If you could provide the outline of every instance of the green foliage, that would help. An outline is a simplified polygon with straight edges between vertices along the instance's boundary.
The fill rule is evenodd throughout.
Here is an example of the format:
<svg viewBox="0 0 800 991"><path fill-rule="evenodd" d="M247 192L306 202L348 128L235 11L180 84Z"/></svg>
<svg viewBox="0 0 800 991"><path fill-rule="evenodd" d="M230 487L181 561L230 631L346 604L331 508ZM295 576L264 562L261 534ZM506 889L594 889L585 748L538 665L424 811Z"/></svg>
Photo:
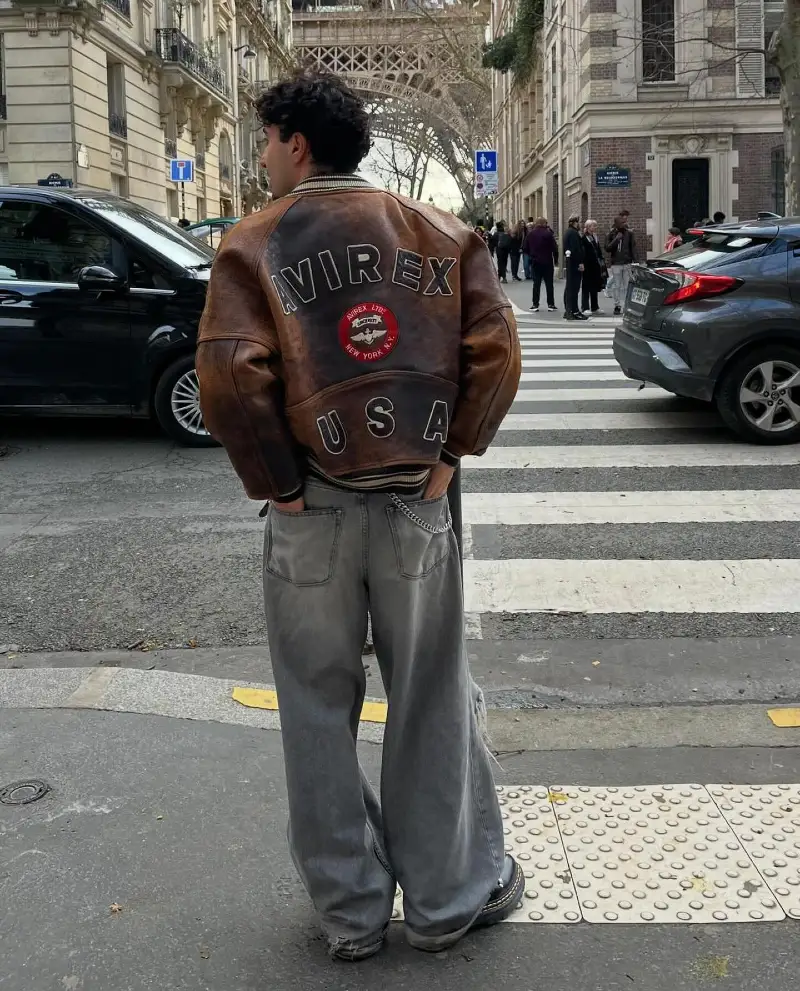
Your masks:
<svg viewBox="0 0 800 991"><path fill-rule="evenodd" d="M513 27L510 31L484 46L482 63L485 68L490 68L503 74L511 72L516 85L522 86L528 83L536 67L538 59L538 43L543 23L544 0L519 0Z"/></svg>

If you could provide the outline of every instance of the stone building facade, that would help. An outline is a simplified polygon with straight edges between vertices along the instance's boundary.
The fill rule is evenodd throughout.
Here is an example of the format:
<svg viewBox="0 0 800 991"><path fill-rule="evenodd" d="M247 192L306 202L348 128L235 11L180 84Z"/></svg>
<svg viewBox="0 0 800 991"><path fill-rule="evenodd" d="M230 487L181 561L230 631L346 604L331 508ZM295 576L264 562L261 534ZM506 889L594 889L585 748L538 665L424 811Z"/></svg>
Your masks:
<svg viewBox="0 0 800 991"><path fill-rule="evenodd" d="M266 185L257 165L258 132L251 105L263 83L271 81L290 63L291 9L287 0L227 0L43 0L0 0L0 183L34 183L54 172L80 186L115 192L172 219L238 215L266 200ZM195 160L196 179L182 190L168 178L170 158Z"/></svg>
<svg viewBox="0 0 800 991"><path fill-rule="evenodd" d="M605 230L621 208L630 209L632 226L649 252L660 249L672 223L684 228L722 210L730 220L752 217L760 210L783 211L783 142L778 80L762 53L781 20L781 0L545 0L539 62L532 82L522 90L506 75L493 73L501 190L494 203L494 216L508 220L544 214L559 231L570 214L596 218ZM492 33L496 39L514 22L516 0L494 0Z"/></svg>

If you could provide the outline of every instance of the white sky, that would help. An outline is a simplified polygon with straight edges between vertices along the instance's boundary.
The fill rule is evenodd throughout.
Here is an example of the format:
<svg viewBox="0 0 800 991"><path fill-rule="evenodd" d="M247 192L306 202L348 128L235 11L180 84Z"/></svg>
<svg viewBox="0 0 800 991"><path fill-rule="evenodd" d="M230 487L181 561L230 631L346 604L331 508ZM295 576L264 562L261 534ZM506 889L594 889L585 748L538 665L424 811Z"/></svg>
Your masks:
<svg viewBox="0 0 800 991"><path fill-rule="evenodd" d="M436 206L447 211L453 209L456 213L464 205L454 180L442 166L435 162L430 162L421 199L426 202L431 195ZM380 178L371 167L376 158L375 152L371 152L360 168L366 177L378 185L382 185ZM381 144L387 151L391 143L385 139L376 139L374 144Z"/></svg>

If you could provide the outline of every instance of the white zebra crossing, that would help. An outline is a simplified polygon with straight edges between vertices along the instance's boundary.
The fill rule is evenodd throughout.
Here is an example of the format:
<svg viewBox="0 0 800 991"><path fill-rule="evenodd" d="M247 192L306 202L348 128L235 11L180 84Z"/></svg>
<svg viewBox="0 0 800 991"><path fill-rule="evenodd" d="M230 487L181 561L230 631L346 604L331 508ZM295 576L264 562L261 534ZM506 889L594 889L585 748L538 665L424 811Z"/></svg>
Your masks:
<svg viewBox="0 0 800 991"><path fill-rule="evenodd" d="M480 615L506 613L529 616L578 613L613 616L649 613L680 614L794 613L800 603L800 531L781 556L758 554L758 547L745 546L743 529L727 530L727 549L741 539L745 556L707 557L716 547L710 526L789 525L800 523L800 488L758 488L761 472L791 471L800 466L800 445L760 446L743 443L725 429L712 404L687 404L659 387L627 380L610 354L615 328L592 321L579 328L542 315L520 317L522 372L520 389L494 444L482 457L463 459L464 475L471 482L463 495L465 562L465 602L473 635L481 635ZM583 529L565 558L504 556L486 560L487 548L504 547L503 555L513 555L518 528L545 526L552 532L582 524L604 528L598 557ZM653 526L688 526L696 537L691 559L682 559L679 537L674 557L662 548L648 559L646 537L653 540ZM610 556L618 527L642 527L642 556ZM566 491L524 491L542 473L557 479L561 470L578 471L565 483L579 488ZM688 472L722 472L743 487L693 488ZM616 472L635 470L644 487L625 491L615 482ZM499 544L485 540L478 554L478 528L511 529ZM648 473L656 472L675 487L646 489ZM582 472L592 472L592 490L580 491ZM496 472L501 472L506 491L495 491ZM510 431L521 435L508 445ZM575 435L575 443L565 443L568 434Z"/></svg>

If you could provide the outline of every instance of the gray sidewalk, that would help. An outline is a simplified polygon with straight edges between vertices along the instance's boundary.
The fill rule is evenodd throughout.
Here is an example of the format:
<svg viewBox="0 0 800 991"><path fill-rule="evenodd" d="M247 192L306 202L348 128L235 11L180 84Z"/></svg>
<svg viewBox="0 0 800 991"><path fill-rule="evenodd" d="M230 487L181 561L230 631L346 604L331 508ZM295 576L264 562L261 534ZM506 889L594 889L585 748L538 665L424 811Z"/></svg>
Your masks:
<svg viewBox="0 0 800 991"><path fill-rule="evenodd" d="M474 991L499 982L509 991L613 991L635 987L655 991L712 987L788 991L796 985L793 965L796 922L683 926L571 925L507 925L467 937L456 949L432 958L409 949L399 927L393 928L386 952L361 966L329 962L309 905L290 862L285 841L286 808L279 733L218 723L113 712L1 708L0 715L1 786L19 778L43 778L53 790L28 806L0 806L0 988L16 991L143 991L328 989L406 991L437 986L444 991ZM748 747L543 751L502 755L497 779L507 784L558 780L572 784L638 784L657 781L792 781L800 775L800 747ZM373 781L379 772L379 747L361 744L362 760Z"/></svg>

